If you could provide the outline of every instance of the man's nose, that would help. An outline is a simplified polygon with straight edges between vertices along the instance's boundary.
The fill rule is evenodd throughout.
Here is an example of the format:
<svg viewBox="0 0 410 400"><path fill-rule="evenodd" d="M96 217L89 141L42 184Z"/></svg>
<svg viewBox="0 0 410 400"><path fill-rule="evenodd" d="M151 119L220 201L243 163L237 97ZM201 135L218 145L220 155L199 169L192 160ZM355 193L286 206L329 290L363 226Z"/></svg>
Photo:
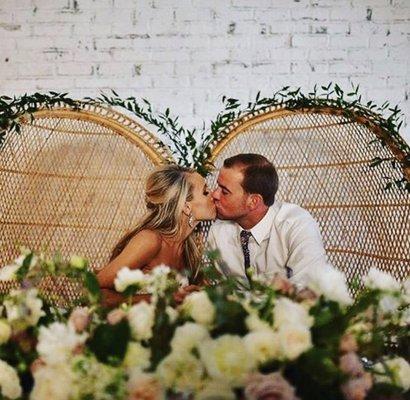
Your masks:
<svg viewBox="0 0 410 400"><path fill-rule="evenodd" d="M212 193L212 198L215 200L219 200L220 195L219 190L219 188L216 188Z"/></svg>

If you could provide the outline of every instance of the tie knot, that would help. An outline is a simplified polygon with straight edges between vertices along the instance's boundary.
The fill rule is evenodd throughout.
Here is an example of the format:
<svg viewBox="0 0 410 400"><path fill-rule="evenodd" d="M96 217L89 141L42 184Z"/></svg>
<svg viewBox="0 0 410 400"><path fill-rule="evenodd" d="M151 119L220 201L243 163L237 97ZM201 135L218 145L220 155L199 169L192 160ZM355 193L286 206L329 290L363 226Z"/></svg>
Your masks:
<svg viewBox="0 0 410 400"><path fill-rule="evenodd" d="M240 233L241 241L243 241L248 242L250 237L252 236L252 233L250 231L242 230Z"/></svg>

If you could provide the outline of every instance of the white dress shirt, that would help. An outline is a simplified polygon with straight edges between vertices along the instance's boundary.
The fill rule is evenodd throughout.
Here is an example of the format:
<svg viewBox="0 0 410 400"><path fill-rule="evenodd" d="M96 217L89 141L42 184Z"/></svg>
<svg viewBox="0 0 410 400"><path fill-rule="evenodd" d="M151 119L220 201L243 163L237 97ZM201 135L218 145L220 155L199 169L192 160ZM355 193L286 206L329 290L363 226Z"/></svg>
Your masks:
<svg viewBox="0 0 410 400"><path fill-rule="evenodd" d="M318 225L309 212L297 205L275 201L261 221L249 230L252 234L249 240L250 262L252 274L263 280L270 281L276 272L285 277L290 277L293 282L303 284L305 275L310 267L318 267L327 265L327 260ZM217 220L211 227L208 235L207 246L209 250L219 250L221 259L217 266L224 275L237 277L246 287L248 283L245 273L243 252L240 241L240 233L242 229L236 222L224 220Z"/></svg>

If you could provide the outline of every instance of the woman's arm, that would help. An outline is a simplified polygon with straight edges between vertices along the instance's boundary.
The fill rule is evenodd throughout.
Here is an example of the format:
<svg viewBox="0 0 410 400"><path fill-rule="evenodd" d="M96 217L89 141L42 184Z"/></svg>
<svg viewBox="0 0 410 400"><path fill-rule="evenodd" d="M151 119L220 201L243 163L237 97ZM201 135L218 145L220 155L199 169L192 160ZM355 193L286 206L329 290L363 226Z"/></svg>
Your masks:
<svg viewBox="0 0 410 400"><path fill-rule="evenodd" d="M119 270L126 266L132 269L141 268L149 263L160 251L162 241L160 235L154 231L144 230L135 235L130 241L121 253L101 270L98 272L97 277L101 288L110 289L114 289L114 281Z"/></svg>
<svg viewBox="0 0 410 400"><path fill-rule="evenodd" d="M102 291L102 299L101 304L105 307L110 308L114 308L128 301L128 298L113 289L102 288L101 293ZM140 295L134 295L132 298L132 304L139 303L137 302L144 301L150 303L151 299L151 294L142 294Z"/></svg>

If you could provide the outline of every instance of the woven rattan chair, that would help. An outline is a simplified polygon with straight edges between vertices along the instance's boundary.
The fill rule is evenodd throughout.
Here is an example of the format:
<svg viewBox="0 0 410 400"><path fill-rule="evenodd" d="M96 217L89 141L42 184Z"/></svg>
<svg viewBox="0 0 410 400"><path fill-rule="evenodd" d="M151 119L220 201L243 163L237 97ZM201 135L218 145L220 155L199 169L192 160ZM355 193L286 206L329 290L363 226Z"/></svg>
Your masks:
<svg viewBox="0 0 410 400"><path fill-rule="evenodd" d="M329 108L292 111L282 107L256 112L236 121L223 132L221 140L213 145L211 161L217 169L221 167L225 158L240 153L251 152L263 154L277 166L280 182L278 199L298 204L309 210L319 223L324 243L330 262L346 273L348 280L352 280L355 275L364 275L372 265L390 273L401 281L410 274L410 195L403 190L392 189L388 191L384 190L386 182L382 176L391 176L395 179L400 179L402 170L393 171L386 165L370 168L373 157L395 157L401 161L405 155L390 141L386 140L388 146L383 147L375 138L383 136L383 131L369 120L362 117L352 118L345 117L342 110ZM410 179L410 170L406 174ZM215 173L211 180L215 180Z"/></svg>
<svg viewBox="0 0 410 400"><path fill-rule="evenodd" d="M144 128L129 118L110 109L89 105L79 110L64 108L37 111L34 115L34 122L23 124L21 134L9 135L1 152L0 163L0 184L2 195L0 206L0 265L4 265L19 254L19 243L36 250L59 251L64 255L77 254L88 258L95 269L106 263L113 246L124 233L132 227L145 210L144 191L146 176L154 166L165 162L171 158L168 149Z"/></svg>

